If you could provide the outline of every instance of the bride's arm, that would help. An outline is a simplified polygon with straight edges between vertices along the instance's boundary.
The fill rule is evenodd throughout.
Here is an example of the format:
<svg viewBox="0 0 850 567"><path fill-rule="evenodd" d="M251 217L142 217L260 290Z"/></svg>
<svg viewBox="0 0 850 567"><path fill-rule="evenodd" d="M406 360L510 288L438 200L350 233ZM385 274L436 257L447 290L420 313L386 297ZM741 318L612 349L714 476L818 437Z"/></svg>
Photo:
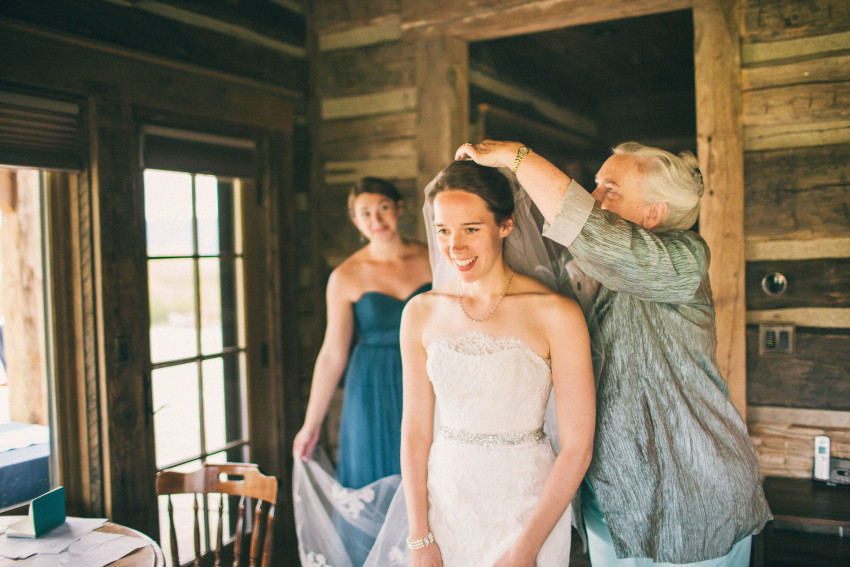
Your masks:
<svg viewBox="0 0 850 567"><path fill-rule="evenodd" d="M595 388L588 332L581 309L575 301L558 296L556 301L549 300L544 314L545 328L548 334L560 447L560 452L547 478L531 517L514 545L495 565L534 565L536 557L545 541L569 505L583 478L591 461L595 423Z"/></svg>
<svg viewBox="0 0 850 567"><path fill-rule="evenodd" d="M406 501L410 539L417 540L424 538L430 533L428 520L427 465L433 437L435 398L433 390L426 373L426 354L422 341L422 334L427 313L422 295L414 298L406 307L402 316L400 338L403 374L403 409L401 433L401 467L404 492ZM438 567L442 565L440 554L435 542L419 550L411 551L411 566Z"/></svg>

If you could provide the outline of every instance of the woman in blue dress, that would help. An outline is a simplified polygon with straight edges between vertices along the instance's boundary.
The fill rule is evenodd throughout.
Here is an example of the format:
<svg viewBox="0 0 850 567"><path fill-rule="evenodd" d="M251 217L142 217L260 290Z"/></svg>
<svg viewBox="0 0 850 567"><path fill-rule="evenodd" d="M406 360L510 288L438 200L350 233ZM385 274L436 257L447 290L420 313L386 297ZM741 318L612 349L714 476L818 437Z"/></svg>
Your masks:
<svg viewBox="0 0 850 567"><path fill-rule="evenodd" d="M365 177L351 190L348 200L349 216L368 243L333 270L326 287L327 325L324 340L315 365L311 390L304 423L294 441L293 453L296 460L310 461L333 395L344 373L345 390L340 429L337 480L342 487L358 489L378 479L400 473L400 432L402 401L401 363L399 347L399 328L402 309L410 298L430 288L431 272L427 246L402 238L398 228L402 205L402 196L392 183L379 178Z"/></svg>

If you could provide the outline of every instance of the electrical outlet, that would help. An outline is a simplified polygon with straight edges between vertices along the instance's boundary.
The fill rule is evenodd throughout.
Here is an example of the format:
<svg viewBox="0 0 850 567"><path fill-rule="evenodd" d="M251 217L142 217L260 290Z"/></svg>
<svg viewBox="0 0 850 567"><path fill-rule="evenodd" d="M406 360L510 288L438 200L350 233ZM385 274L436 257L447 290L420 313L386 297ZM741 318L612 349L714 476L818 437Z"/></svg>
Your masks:
<svg viewBox="0 0 850 567"><path fill-rule="evenodd" d="M761 323L759 326L759 354L762 356L770 356L774 355L785 356L792 356L795 351L795 325L783 323Z"/></svg>

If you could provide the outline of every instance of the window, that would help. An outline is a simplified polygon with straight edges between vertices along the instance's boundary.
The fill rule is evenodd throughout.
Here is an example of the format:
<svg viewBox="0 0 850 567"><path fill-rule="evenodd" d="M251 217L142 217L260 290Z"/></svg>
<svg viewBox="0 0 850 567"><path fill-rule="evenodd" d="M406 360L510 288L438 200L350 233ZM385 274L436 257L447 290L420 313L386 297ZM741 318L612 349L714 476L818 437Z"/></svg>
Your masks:
<svg viewBox="0 0 850 567"><path fill-rule="evenodd" d="M150 357L157 469L195 470L204 462L248 461L248 451L243 293L243 269L240 215L241 185L239 181L204 175L148 169L144 174L150 325ZM175 520L191 527L193 520L192 496L172 498L175 509ZM168 538L166 499L160 501L161 534L164 540ZM179 544L182 553L193 551L190 540ZM218 502L206 502L206 509L215 512ZM215 533L206 528L206 548Z"/></svg>
<svg viewBox="0 0 850 567"><path fill-rule="evenodd" d="M0 488L0 509L22 504L58 485L58 473L55 437L54 383L51 334L52 329L49 270L46 206L46 172L33 169L0 169Z"/></svg>

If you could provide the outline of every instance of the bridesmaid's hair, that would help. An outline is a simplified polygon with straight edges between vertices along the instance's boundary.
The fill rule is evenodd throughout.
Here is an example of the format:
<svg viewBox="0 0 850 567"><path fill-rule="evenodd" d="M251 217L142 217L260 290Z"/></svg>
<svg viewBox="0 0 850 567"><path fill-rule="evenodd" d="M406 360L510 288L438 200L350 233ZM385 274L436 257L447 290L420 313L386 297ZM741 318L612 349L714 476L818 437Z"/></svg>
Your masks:
<svg viewBox="0 0 850 567"><path fill-rule="evenodd" d="M402 195L394 184L384 179L376 177L364 177L351 188L348 197L347 205L350 218L354 219L354 204L357 197L362 194L379 194L387 197L397 204L403 200Z"/></svg>
<svg viewBox="0 0 850 567"><path fill-rule="evenodd" d="M459 190L469 192L482 198L485 202L489 211L493 213L496 224L500 225L511 217L514 212L514 199L513 192L507 177L496 168L480 165L470 160L455 161L446 167L440 172L426 197L428 201L432 206L436 195L444 191Z"/></svg>

